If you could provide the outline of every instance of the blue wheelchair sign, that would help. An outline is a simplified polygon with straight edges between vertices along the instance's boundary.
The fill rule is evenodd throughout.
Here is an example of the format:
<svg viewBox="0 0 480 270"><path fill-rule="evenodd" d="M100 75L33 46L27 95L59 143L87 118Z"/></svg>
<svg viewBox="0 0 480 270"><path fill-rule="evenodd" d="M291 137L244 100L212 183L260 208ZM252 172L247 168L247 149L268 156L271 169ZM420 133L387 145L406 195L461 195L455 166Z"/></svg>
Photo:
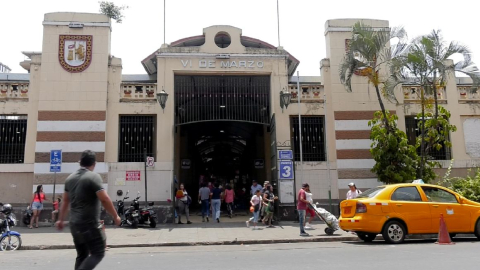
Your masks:
<svg viewBox="0 0 480 270"><path fill-rule="evenodd" d="M289 180L294 179L294 170L293 161L289 161L283 160L281 161L279 161L279 179L282 180Z"/></svg>
<svg viewBox="0 0 480 270"><path fill-rule="evenodd" d="M51 150L50 155L50 172L61 172L62 156L62 150Z"/></svg>

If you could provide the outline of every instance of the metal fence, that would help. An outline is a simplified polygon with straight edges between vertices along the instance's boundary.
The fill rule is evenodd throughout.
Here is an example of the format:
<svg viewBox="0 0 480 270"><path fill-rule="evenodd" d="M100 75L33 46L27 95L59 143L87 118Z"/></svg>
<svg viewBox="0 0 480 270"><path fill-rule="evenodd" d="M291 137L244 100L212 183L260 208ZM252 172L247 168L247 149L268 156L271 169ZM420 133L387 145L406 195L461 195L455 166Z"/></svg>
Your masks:
<svg viewBox="0 0 480 270"><path fill-rule="evenodd" d="M325 141L324 116L301 116L302 136L302 143L303 161L326 161ZM300 161L300 147L299 124L299 120L298 116L291 116L290 120L291 126L291 135L293 144L294 156L295 161Z"/></svg>
<svg viewBox="0 0 480 270"><path fill-rule="evenodd" d="M156 116L140 115L134 116L120 116L119 135L119 151L118 162L144 162L144 150L145 148L148 156L155 157L156 135Z"/></svg>
<svg viewBox="0 0 480 270"><path fill-rule="evenodd" d="M270 76L196 76L176 75L174 81L176 124L178 125L203 121L227 120L251 122L265 124L269 124L270 106Z"/></svg>
<svg viewBox="0 0 480 270"><path fill-rule="evenodd" d="M421 135L421 131L419 127L420 120L413 116L405 117L406 127L406 134L410 145L416 145L416 139ZM452 158L451 151L450 147L446 147L442 142L442 148L439 150L434 149L430 149L430 151L427 151L426 155L429 160L449 160ZM418 147L416 152L420 155L421 153L421 149L422 148Z"/></svg>
<svg viewBox="0 0 480 270"><path fill-rule="evenodd" d="M24 163L25 147L27 128L27 116L0 115L0 164L19 163Z"/></svg>

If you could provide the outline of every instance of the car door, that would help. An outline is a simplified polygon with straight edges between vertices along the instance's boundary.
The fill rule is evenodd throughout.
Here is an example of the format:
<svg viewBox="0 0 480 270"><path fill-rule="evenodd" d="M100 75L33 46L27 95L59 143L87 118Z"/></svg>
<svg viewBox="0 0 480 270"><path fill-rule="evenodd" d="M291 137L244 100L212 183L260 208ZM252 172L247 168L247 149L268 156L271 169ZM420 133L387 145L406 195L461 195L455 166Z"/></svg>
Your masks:
<svg viewBox="0 0 480 270"><path fill-rule="evenodd" d="M422 189L425 194L430 206L432 221L432 233L439 232L440 216L443 215L448 231L453 233L462 232L468 232L470 223L470 213L468 208L458 202L457 196L453 193L439 187L429 186L422 186Z"/></svg>
<svg viewBox="0 0 480 270"><path fill-rule="evenodd" d="M408 186L406 187L399 187L392 193L391 198L391 204L394 210L398 215L401 218L406 222L408 229L408 233L424 233L430 231L432 226L431 219L431 211L428 202L423 201L421 197L420 193L416 186Z"/></svg>

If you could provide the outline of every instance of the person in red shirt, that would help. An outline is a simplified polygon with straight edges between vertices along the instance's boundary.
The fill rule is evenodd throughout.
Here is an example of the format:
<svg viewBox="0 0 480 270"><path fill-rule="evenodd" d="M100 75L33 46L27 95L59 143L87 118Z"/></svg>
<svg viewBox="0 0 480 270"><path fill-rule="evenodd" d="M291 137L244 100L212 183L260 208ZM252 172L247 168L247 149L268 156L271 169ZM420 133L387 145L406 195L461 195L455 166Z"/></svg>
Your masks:
<svg viewBox="0 0 480 270"><path fill-rule="evenodd" d="M305 218L307 207L308 209L308 202L306 197L305 190L309 188L309 184L305 182L302 186L302 189L298 192L297 203L297 211L299 215L300 235L301 236L309 236L309 234L305 232L304 225Z"/></svg>
<svg viewBox="0 0 480 270"><path fill-rule="evenodd" d="M52 221L55 225L56 219L57 215L58 217L59 209L58 211L59 207L59 206L61 202L61 198L57 198L57 202L56 200L53 204L53 208L54 210L52 212Z"/></svg>

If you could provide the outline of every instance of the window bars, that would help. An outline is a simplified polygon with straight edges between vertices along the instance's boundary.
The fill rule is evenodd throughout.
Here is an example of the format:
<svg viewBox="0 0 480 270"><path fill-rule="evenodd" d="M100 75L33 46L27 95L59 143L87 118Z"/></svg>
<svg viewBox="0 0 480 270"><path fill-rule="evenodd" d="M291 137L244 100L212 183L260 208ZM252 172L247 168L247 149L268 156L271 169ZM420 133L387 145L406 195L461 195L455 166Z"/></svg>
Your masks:
<svg viewBox="0 0 480 270"><path fill-rule="evenodd" d="M27 116L9 115L0 115L0 164L19 163L24 163L25 147L27 127Z"/></svg>
<svg viewBox="0 0 480 270"><path fill-rule="evenodd" d="M139 115L134 116L120 116L119 135L119 151L118 162L144 162L144 149L146 149L147 156L155 157L156 141L156 116Z"/></svg>
<svg viewBox="0 0 480 270"><path fill-rule="evenodd" d="M415 145L417 137L421 136L421 131L419 127L419 123L421 122L421 119L417 119L416 117L412 116L405 117L406 127L406 134L410 145ZM450 160L452 157L451 152L451 148L447 147L442 143L442 147L440 150L432 149L426 152L427 159L432 160ZM417 154L421 155L421 149L419 146L417 149Z"/></svg>
<svg viewBox="0 0 480 270"><path fill-rule="evenodd" d="M324 116L301 116L302 126L302 141L303 161L326 161L325 141ZM291 116L290 120L291 126L291 138L293 146L294 156L295 161L300 161L300 153L299 146L300 148L299 127L299 120L298 116Z"/></svg>
<svg viewBox="0 0 480 270"><path fill-rule="evenodd" d="M176 75L174 80L175 106L175 121L176 125L205 121L226 120L241 121L265 124L269 124L270 110L270 76L196 76Z"/></svg>

